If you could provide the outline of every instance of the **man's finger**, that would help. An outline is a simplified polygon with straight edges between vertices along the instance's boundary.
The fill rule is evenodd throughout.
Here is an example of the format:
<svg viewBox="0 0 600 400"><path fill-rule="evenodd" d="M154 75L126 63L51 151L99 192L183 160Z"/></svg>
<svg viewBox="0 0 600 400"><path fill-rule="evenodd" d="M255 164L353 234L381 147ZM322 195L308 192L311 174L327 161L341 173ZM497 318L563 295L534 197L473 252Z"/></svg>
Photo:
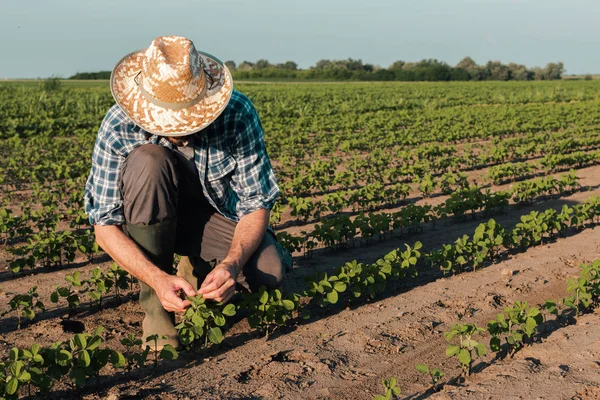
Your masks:
<svg viewBox="0 0 600 400"><path fill-rule="evenodd" d="M181 311L185 310L185 304L189 305L189 301L180 299L176 294L172 292L167 295L166 299L165 300L167 304L171 309L171 311L181 312Z"/></svg>
<svg viewBox="0 0 600 400"><path fill-rule="evenodd" d="M199 293L204 294L209 293L217 289L222 286L223 283L222 280L217 277L213 277L215 278L205 286L201 286Z"/></svg>
<svg viewBox="0 0 600 400"><path fill-rule="evenodd" d="M183 278L180 278L177 283L178 283L179 287L189 296L195 296L196 292L193 287L188 281Z"/></svg>
<svg viewBox="0 0 600 400"><path fill-rule="evenodd" d="M205 287L213 281L215 277L215 275L214 271L210 273L206 276L206 277L201 285L201 288Z"/></svg>
<svg viewBox="0 0 600 400"><path fill-rule="evenodd" d="M206 292L202 295L206 298L211 298L216 299L221 297L230 289L234 286L235 282L233 279L228 279L220 286L209 292ZM208 289L207 287L206 290Z"/></svg>

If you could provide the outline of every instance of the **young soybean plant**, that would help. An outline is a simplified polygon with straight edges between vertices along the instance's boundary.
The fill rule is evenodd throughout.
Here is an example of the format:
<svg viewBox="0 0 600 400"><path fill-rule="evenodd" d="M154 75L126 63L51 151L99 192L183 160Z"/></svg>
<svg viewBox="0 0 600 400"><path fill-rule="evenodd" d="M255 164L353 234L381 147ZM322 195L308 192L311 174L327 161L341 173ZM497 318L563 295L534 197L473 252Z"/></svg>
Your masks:
<svg viewBox="0 0 600 400"><path fill-rule="evenodd" d="M265 286L261 286L258 292L251 294L244 293L241 305L239 306L250 309L250 314L248 317L248 322L252 328L258 328L260 332L267 336L276 328L285 325L287 320L292 317L292 311L298 307L299 296L294 294L284 298L280 290L276 289L272 291L268 291Z"/></svg>
<svg viewBox="0 0 600 400"><path fill-rule="evenodd" d="M8 313L15 312L17 319L17 328L20 329L21 325L21 317L33 320L36 314L36 309L40 312L44 312L45 308L44 304L38 300L39 295L37 292L37 285L32 288L25 294L16 294L9 302L10 309L0 315L3 317Z"/></svg>
<svg viewBox="0 0 600 400"><path fill-rule="evenodd" d="M203 345L207 346L209 341L214 344L220 344L223 339L223 334L220 328L226 324L225 316L233 316L236 312L234 304L228 304L221 308L223 304L217 303L213 306L209 306L201 295L191 297L187 297L191 304L184 314L181 323L175 327L178 331L179 338L182 344L189 346L194 342L204 337L205 341Z"/></svg>
<svg viewBox="0 0 600 400"><path fill-rule="evenodd" d="M51 299L52 303L58 303L60 297L64 298L67 300L69 308L72 312L80 303L79 294L82 292L78 289L77 291L73 288L81 288L84 282L80 278L80 271L76 271L71 275L65 275L65 280L69 283L68 287L57 286L55 290L51 295Z"/></svg>
<svg viewBox="0 0 600 400"><path fill-rule="evenodd" d="M345 292L347 288L348 276L342 272L338 275L329 275L325 273L320 273L314 278L307 279L307 288L304 295L311 298L322 307L337 303L339 298L339 294Z"/></svg>
<svg viewBox="0 0 600 400"><path fill-rule="evenodd" d="M124 354L126 361L125 368L129 373L136 365L140 368L144 366L147 360L150 350L150 346L146 346L144 350L140 353L134 350L139 347L143 344L142 340L137 338L134 334L130 333L125 337L120 340L121 344L125 346L127 350Z"/></svg>
<svg viewBox="0 0 600 400"><path fill-rule="evenodd" d="M435 387L439 381L439 380L445 376L444 372L437 368L430 368L428 365L424 364L417 364L415 367L418 372L424 375L428 375L431 379L431 383L432 387Z"/></svg>
<svg viewBox="0 0 600 400"><path fill-rule="evenodd" d="M447 341L451 341L456 337L460 338L458 345L449 345L446 350L447 357L457 357L462 369L463 375L467 377L470 376L472 365L474 358L485 356L486 352L486 346L472 339L475 335L485 331L486 330L473 324L456 324L451 327L450 331L443 333Z"/></svg>
<svg viewBox="0 0 600 400"><path fill-rule="evenodd" d="M146 343L154 343L154 346L152 348L147 344L143 353L139 356L138 360L144 362L145 362L148 352L152 351L154 354L154 367L157 368L159 358L169 360L174 360L178 358L178 353L174 347L170 344L166 344L162 349L158 350L158 340L167 338L167 335L162 335L154 334L146 338Z"/></svg>
<svg viewBox="0 0 600 400"><path fill-rule="evenodd" d="M392 400L397 398L401 393L401 389L397 385L397 379L394 377L388 379L382 378L382 384L385 391L385 395L376 395L373 400Z"/></svg>
<svg viewBox="0 0 600 400"><path fill-rule="evenodd" d="M529 307L527 302L516 301L513 307L506 307L503 313L498 314L495 320L488 322L488 331L492 336L490 343L490 349L496 352L501 350L501 336L505 336L508 347L508 353L512 355L522 347L525 341L531 338L535 333L538 325L543 322L543 317L538 308L534 307Z"/></svg>

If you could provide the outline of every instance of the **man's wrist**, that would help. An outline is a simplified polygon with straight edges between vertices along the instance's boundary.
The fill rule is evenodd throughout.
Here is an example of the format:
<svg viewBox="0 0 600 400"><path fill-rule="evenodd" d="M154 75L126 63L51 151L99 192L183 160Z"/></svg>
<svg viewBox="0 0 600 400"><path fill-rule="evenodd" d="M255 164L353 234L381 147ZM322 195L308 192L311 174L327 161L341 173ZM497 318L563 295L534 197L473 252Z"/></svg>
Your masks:
<svg viewBox="0 0 600 400"><path fill-rule="evenodd" d="M152 289L155 289L159 281L164 279L167 274L168 276L168 274L161 270L157 268L155 270L148 274L148 275L145 281Z"/></svg>
<svg viewBox="0 0 600 400"><path fill-rule="evenodd" d="M221 262L222 265L227 265L229 266L233 269L236 279L242 271L242 266L239 260L230 259L226 259Z"/></svg>

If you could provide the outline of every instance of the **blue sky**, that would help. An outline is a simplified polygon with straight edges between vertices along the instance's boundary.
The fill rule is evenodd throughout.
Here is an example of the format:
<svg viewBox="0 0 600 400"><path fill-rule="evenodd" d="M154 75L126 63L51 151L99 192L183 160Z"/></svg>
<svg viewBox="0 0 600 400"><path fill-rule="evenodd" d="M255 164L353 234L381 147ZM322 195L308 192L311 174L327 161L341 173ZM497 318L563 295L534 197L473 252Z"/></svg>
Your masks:
<svg viewBox="0 0 600 400"><path fill-rule="evenodd" d="M109 70L125 54L148 45L154 37L169 34L186 36L192 39L198 49L211 53L224 60L249 61L265 58L272 62L296 61L302 69L313 65L320 59L360 58L364 61L386 67L396 60L415 61L425 58L436 58L454 65L467 54L482 64L489 60L514 61L530 66L543 65L551 61L563 61L569 74L600 72L600 0L302 0L214 0L209 2L198 0L111 0L97 1L75 0L0 0L0 78L45 77L55 74L66 77L78 71Z"/></svg>

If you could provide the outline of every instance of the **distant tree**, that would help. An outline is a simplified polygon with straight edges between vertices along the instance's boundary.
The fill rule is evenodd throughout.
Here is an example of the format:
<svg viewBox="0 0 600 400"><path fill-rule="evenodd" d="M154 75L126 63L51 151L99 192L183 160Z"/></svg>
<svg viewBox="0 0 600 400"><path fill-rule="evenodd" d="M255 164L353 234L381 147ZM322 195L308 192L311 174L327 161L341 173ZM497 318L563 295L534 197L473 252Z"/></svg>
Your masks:
<svg viewBox="0 0 600 400"><path fill-rule="evenodd" d="M455 67L466 71L469 75L471 80L482 80L486 78L486 74L483 68L478 65L472 58L467 56L460 61Z"/></svg>
<svg viewBox="0 0 600 400"><path fill-rule="evenodd" d="M261 59L257 61L256 62L254 65L254 69L267 69L271 67L271 65L268 60L264 59Z"/></svg>
<svg viewBox="0 0 600 400"><path fill-rule="evenodd" d="M322 59L318 61L313 68L315 69L322 70L331 68L331 61L327 59Z"/></svg>
<svg viewBox="0 0 600 400"><path fill-rule="evenodd" d="M405 62L400 60L397 60L399 61L395 61L389 68L388 66L388 70L400 70L404 68Z"/></svg>
<svg viewBox="0 0 600 400"><path fill-rule="evenodd" d="M564 65L561 61L557 63L548 63L544 69L545 77L546 80L558 80L562 79L562 76L565 71Z"/></svg>
<svg viewBox="0 0 600 400"><path fill-rule="evenodd" d="M228 68L229 70L234 71L236 70L236 63L233 61L229 60L224 63Z"/></svg>
<svg viewBox="0 0 600 400"><path fill-rule="evenodd" d="M486 64L486 68L488 72L489 79L503 81L509 80L510 76L508 67L499 61L490 61Z"/></svg>
<svg viewBox="0 0 600 400"><path fill-rule="evenodd" d="M244 61L238 65L237 70L242 71L248 71L253 70L254 66L254 64L248 61Z"/></svg>
<svg viewBox="0 0 600 400"><path fill-rule="evenodd" d="M285 63L281 63L276 65L275 67L279 69L289 70L294 71L296 71L298 68L296 63L292 61L286 61Z"/></svg>
<svg viewBox="0 0 600 400"><path fill-rule="evenodd" d="M459 68L469 71L468 70L478 66L478 64L470 57L468 56L464 58L455 66Z"/></svg>
<svg viewBox="0 0 600 400"><path fill-rule="evenodd" d="M535 77L533 71L528 70L526 66L520 64L514 63L509 63L508 68L510 79L522 81L531 80Z"/></svg>
<svg viewBox="0 0 600 400"><path fill-rule="evenodd" d="M593 76L591 74L587 74L584 76L584 80L589 81L593 80Z"/></svg>

